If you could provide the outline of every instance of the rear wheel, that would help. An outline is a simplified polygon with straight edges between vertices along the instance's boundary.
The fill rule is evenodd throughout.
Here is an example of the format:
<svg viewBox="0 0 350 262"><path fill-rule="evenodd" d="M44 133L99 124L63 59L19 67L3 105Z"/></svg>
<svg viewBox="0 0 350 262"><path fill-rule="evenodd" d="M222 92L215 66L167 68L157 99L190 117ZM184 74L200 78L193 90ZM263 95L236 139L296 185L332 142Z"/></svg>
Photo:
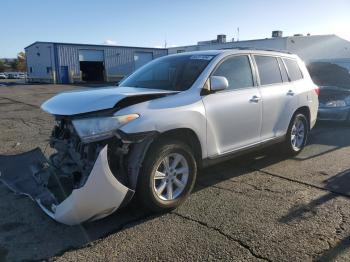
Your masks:
<svg viewBox="0 0 350 262"><path fill-rule="evenodd" d="M302 151L306 144L309 127L308 121L305 115L301 113L297 113L293 118L290 123L286 137L286 141L284 143L284 150L287 154L292 155L296 155Z"/></svg>
<svg viewBox="0 0 350 262"><path fill-rule="evenodd" d="M195 159L191 150L187 145L179 141L165 141L163 140L152 146L147 155L143 164L142 171L139 176L136 194L139 202L148 209L155 212L161 212L170 210L175 208L184 202L189 195L194 185L197 172L197 167Z"/></svg>

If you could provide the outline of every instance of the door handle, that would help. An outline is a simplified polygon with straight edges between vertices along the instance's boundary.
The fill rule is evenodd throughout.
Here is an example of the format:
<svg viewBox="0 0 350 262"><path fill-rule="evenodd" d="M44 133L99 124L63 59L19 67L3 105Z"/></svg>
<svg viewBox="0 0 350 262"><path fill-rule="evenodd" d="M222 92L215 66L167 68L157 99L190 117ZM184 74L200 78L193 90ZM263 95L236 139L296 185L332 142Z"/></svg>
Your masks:
<svg viewBox="0 0 350 262"><path fill-rule="evenodd" d="M290 89L287 93L287 95L292 96L294 96L294 92L291 90Z"/></svg>
<svg viewBox="0 0 350 262"><path fill-rule="evenodd" d="M261 98L258 96L254 95L250 100L250 102L254 102L255 103L259 102Z"/></svg>

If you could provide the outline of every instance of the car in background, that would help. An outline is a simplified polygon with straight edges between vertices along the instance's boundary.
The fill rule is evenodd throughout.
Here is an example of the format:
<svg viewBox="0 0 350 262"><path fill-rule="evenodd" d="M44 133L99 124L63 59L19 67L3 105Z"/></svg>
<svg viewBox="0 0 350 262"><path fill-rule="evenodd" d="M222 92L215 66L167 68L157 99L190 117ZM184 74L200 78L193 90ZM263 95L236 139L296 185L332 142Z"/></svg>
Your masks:
<svg viewBox="0 0 350 262"><path fill-rule="evenodd" d="M321 86L320 89L319 101L318 120L325 121L333 121L350 122L350 87L348 88L333 86Z"/></svg>
<svg viewBox="0 0 350 262"><path fill-rule="evenodd" d="M17 74L13 73L9 73L7 77L9 79L17 79Z"/></svg>
<svg viewBox="0 0 350 262"><path fill-rule="evenodd" d="M0 73L0 79L7 79L7 77L5 73Z"/></svg>
<svg viewBox="0 0 350 262"><path fill-rule="evenodd" d="M17 77L18 75L18 79L25 79L26 78L26 74L24 73L18 73Z"/></svg>

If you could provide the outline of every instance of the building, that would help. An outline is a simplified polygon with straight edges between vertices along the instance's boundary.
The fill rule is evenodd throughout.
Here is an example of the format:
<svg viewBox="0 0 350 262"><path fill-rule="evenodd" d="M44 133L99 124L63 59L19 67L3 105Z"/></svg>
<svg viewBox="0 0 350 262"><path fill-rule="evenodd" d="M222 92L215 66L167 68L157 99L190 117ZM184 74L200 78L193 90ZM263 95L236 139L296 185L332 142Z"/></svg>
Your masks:
<svg viewBox="0 0 350 262"><path fill-rule="evenodd" d="M298 54L307 64L314 62L321 62L334 63L350 71L350 42L335 35L309 35L304 36L300 34L284 37L282 31L273 31L271 38L241 41L226 41L226 35L218 35L216 39L207 41L201 41L194 45L175 47L166 49L119 46L77 44L44 42L36 42L25 48L27 59L28 80L34 82L65 83L70 83L96 81L102 81L111 82L119 80L141 66L155 58L166 55L191 51L218 49L243 48L283 50Z"/></svg>
<svg viewBox="0 0 350 262"><path fill-rule="evenodd" d="M330 61L350 64L350 42L335 35L309 35L304 36L300 34L284 37L282 35L282 31L273 31L271 38L253 40L239 41L226 42L226 36L222 35L218 35L216 40L203 41L199 42L195 45L176 47L168 49L168 53L172 54L191 51L204 50L219 49L242 48L268 49L288 51L297 54L307 63L318 61Z"/></svg>
<svg viewBox="0 0 350 262"><path fill-rule="evenodd" d="M66 43L41 42L35 42L25 48L27 60L28 81L33 82L62 83L93 82L110 82L119 80L141 66L155 58L166 55L168 53L167 49L135 47L99 45L74 44Z"/></svg>

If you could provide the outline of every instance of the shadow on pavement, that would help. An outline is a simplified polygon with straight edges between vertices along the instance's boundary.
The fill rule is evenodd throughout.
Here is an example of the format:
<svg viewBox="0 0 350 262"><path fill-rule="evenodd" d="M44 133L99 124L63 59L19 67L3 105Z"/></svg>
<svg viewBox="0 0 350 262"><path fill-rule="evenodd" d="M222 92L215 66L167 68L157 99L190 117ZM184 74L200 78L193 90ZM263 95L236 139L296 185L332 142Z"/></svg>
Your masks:
<svg viewBox="0 0 350 262"><path fill-rule="evenodd" d="M334 247L330 249L318 258L317 261L336 261L335 259L345 252L349 247L350 245L350 236L344 238Z"/></svg>
<svg viewBox="0 0 350 262"><path fill-rule="evenodd" d="M302 219L306 219L307 217L315 215L318 207L335 198L339 197L339 194L343 195L348 198L350 198L350 168L349 170L344 171L329 179L324 181L324 188L327 190L332 191L314 200L307 204L303 204L295 207L290 210L288 214L281 218L280 218L279 222L284 223L289 223L293 221L298 221ZM350 245L350 236L342 239L338 244L327 251L322 255L317 260L324 261L333 261L337 257L343 253ZM339 192L337 194L332 192Z"/></svg>
<svg viewBox="0 0 350 262"><path fill-rule="evenodd" d="M294 220L303 218L309 213L316 213L316 208L321 205L339 196L339 195L343 195L346 197L350 198L350 168L349 170L344 171L329 179L324 181L324 189L328 190L329 192L321 197L310 202L310 203L293 208L288 214L280 219L280 222L284 223L288 223Z"/></svg>
<svg viewBox="0 0 350 262"><path fill-rule="evenodd" d="M300 156L300 155L294 158L296 160L300 160L302 161L307 160L321 156L335 151L343 147L350 146L350 127L349 123L327 122L322 122L317 124L315 128L310 132L308 139L308 145L318 144L326 147L320 152L316 153L312 153L311 155L304 157ZM322 135L322 140L320 140L320 135Z"/></svg>

